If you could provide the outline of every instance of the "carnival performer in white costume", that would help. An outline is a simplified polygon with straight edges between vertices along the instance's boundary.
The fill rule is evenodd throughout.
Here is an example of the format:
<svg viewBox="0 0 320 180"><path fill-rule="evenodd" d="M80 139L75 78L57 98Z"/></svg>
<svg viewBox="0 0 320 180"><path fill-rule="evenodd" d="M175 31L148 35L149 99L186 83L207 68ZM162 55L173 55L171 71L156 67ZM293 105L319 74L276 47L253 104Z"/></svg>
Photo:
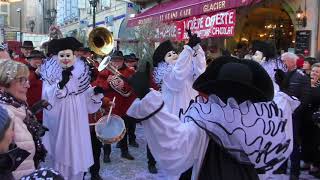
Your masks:
<svg viewBox="0 0 320 180"><path fill-rule="evenodd" d="M48 82L43 90L44 97L52 105L52 109L46 112L43 120L44 124L48 127L50 132L45 135L43 139L45 145L48 151L48 154L53 161L52 163L52 167L60 172L67 180L82 180L84 174L93 163L93 159L88 119L88 114L96 112L100 107L102 103L101 100L104 94L97 93L96 88L92 88L90 84L90 73L89 68L86 63L74 56L73 52L76 48L73 38L64 38L58 40L58 61L61 69L56 69L55 72L61 72L61 76L55 76L60 79L50 85Z"/></svg>
<svg viewBox="0 0 320 180"><path fill-rule="evenodd" d="M259 41L258 40L253 42L252 47L252 48L255 53L252 57L252 59L260 63L265 70L266 70L273 82L274 87L275 91L276 92L280 90L278 85L276 82L276 78L275 76L277 71L280 70L285 72L287 71L285 65L281 59L281 57L276 57L275 47L274 46L271 42Z"/></svg>
<svg viewBox="0 0 320 180"><path fill-rule="evenodd" d="M219 57L209 65L204 73L198 77L193 86L197 91L210 95L208 99L199 99L190 105L186 111L182 113L180 119L175 115L169 112L166 104L160 92L149 89L147 84L141 86L141 81L148 82L148 72L137 72L129 81L139 98L135 100L127 112L127 114L142 121L147 141L152 153L159 164L160 168L165 170L169 175L179 175L191 167L193 167L191 179L212 180L229 180L233 179L244 180L259 179L257 174L267 174L278 168L289 156L292 150L292 113L299 104L299 102L283 93L277 93L275 97L272 82L265 70L257 62L250 60L242 60L232 57Z"/></svg>
<svg viewBox="0 0 320 180"><path fill-rule="evenodd" d="M193 83L199 75L203 73L206 67L205 53L199 44L201 40L195 35L191 35L189 30L189 43L185 45L183 51L178 55L175 51L173 46L169 40L162 43L159 46L155 51L153 57L153 61L154 69L153 76L156 84L160 87L164 100L169 111L174 114L178 115L180 108L184 110L189 106L190 100L194 99L199 93L191 87Z"/></svg>

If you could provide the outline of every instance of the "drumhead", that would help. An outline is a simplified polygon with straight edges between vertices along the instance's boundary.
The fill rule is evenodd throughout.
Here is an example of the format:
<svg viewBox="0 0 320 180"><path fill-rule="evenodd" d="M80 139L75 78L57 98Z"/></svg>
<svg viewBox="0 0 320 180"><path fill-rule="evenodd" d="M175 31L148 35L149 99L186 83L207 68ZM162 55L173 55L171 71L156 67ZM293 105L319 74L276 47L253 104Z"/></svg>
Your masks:
<svg viewBox="0 0 320 180"><path fill-rule="evenodd" d="M100 138L105 139L109 139L114 138L121 135L124 130L125 130L125 126L124 122L122 118L116 115L111 115L109 120L110 121L106 122L107 118L107 116L102 116L98 122L100 122L96 125L95 130L96 128L96 133L99 137Z"/></svg>

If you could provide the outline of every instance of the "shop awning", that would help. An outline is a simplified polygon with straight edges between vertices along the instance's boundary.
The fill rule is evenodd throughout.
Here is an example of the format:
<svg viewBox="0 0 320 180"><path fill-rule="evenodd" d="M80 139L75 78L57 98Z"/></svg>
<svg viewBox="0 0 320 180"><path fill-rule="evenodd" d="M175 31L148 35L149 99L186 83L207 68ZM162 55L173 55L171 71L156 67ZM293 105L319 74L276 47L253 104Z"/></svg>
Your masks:
<svg viewBox="0 0 320 180"><path fill-rule="evenodd" d="M260 0L173 0L168 2L157 5L149 9L133 18L129 19L128 26L131 27L136 26L145 23L152 22L156 23L182 19L187 17L199 15L223 10L235 8L243 6L247 6L262 1Z"/></svg>

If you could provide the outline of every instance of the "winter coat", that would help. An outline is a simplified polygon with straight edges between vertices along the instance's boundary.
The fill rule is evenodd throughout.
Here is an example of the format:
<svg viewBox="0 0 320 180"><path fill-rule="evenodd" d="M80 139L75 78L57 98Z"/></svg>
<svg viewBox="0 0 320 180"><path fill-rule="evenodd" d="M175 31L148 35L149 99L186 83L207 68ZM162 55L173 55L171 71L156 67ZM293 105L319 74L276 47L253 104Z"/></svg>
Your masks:
<svg viewBox="0 0 320 180"><path fill-rule="evenodd" d="M309 77L306 75L301 71L296 69L296 70L291 71L286 74L285 90L284 90L288 95L297 97L301 103L299 107L295 110L295 114L297 114L301 115L303 112L308 106L311 100L311 86Z"/></svg>
<svg viewBox="0 0 320 180"><path fill-rule="evenodd" d="M16 179L20 179L23 175L25 175L29 174L35 170L35 167L33 158L35 154L35 144L33 138L26 125L23 120L26 118L26 106L23 105L18 107L13 105L6 102L1 99L0 101L0 105L8 111L13 115L12 119L14 123L14 132L15 142L19 148L23 149L29 152L30 154L27 159L23 162L21 164L13 173L13 174Z"/></svg>
<svg viewBox="0 0 320 180"><path fill-rule="evenodd" d="M115 106L111 114L115 114L121 117L125 115L127 110L135 99L136 95L134 94L132 89L129 84L118 77L114 76L109 70L105 70L100 72L96 80L91 84L94 86L99 86L103 88L105 92L104 96L108 97L112 102L113 97L116 97L115 102ZM131 69L125 66L124 66L118 70L123 76L127 78L134 74L134 70ZM112 79L108 81L109 77L113 77Z"/></svg>

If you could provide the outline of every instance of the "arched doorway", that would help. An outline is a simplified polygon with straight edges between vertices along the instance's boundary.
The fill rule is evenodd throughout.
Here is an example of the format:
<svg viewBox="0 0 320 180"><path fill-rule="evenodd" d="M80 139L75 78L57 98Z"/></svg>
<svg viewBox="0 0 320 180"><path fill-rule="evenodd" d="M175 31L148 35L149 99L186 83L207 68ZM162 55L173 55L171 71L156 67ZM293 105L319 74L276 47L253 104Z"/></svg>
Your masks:
<svg viewBox="0 0 320 180"><path fill-rule="evenodd" d="M293 12L289 12L291 11L288 5L283 1L274 0L262 3L250 8L240 9L238 19L238 25L236 29L236 34L233 40L238 44L246 45L250 45L252 41L257 40L265 40L272 41L275 45L279 53L282 51L286 51L290 48L294 48L295 44L295 30L294 21L291 19L290 15L292 16ZM234 46L234 43L229 43Z"/></svg>

